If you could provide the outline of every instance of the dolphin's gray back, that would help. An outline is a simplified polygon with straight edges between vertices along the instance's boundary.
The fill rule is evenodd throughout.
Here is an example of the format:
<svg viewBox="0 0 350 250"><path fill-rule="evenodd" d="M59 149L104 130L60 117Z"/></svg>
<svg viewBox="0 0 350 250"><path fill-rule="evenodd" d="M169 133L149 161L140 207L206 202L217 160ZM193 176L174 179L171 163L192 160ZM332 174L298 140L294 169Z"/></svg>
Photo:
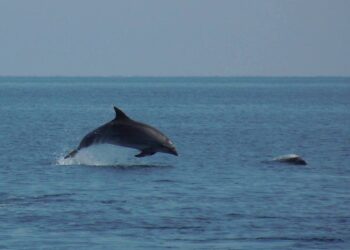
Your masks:
<svg viewBox="0 0 350 250"><path fill-rule="evenodd" d="M79 149L83 148L88 147L94 144L100 144L104 143L128 147L135 148L142 150L150 147L156 148L162 145L167 140L166 136L156 129L148 125L128 119L120 121L116 120L113 120L103 125L89 133L83 138L78 148Z"/></svg>

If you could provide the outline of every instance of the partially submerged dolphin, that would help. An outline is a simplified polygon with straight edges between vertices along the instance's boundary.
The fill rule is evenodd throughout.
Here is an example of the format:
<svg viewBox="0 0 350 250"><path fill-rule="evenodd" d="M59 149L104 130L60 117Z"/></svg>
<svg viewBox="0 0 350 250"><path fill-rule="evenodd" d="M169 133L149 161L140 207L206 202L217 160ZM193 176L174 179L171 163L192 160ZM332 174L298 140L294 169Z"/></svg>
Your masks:
<svg viewBox="0 0 350 250"><path fill-rule="evenodd" d="M293 154L287 154L289 155L284 155L277 157L271 160L274 162L279 162L292 164L299 165L307 165L306 161L301 157L299 155Z"/></svg>
<svg viewBox="0 0 350 250"><path fill-rule="evenodd" d="M134 157L142 157L152 155L158 152L172 154L177 156L178 154L174 145L165 135L158 130L148 125L135 121L130 118L122 111L116 107L114 107L116 117L111 121L99 127L86 135L82 140L77 148L64 157L65 159L75 156L79 150L97 144L110 144L133 148L140 150L141 152Z"/></svg>

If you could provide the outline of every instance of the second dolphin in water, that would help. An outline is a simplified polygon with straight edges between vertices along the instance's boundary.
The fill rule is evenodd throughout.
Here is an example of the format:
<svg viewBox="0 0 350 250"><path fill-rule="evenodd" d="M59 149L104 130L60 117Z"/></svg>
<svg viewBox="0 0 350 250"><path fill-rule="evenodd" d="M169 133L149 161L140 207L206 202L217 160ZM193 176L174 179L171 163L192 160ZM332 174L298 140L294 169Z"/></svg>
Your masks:
<svg viewBox="0 0 350 250"><path fill-rule="evenodd" d="M110 144L133 148L140 150L141 152L134 157L142 157L152 155L157 152L161 152L175 155L177 156L178 154L174 145L165 135L158 130L146 124L135 121L130 118L122 111L116 107L114 107L115 113L115 119L99 127L86 135L82 140L77 148L64 157L65 159L75 156L79 150L97 144Z"/></svg>
<svg viewBox="0 0 350 250"><path fill-rule="evenodd" d="M299 165L307 165L306 161L301 157L299 155L293 154L287 154L289 155L284 155L277 157L271 160L274 162L279 162L292 164Z"/></svg>

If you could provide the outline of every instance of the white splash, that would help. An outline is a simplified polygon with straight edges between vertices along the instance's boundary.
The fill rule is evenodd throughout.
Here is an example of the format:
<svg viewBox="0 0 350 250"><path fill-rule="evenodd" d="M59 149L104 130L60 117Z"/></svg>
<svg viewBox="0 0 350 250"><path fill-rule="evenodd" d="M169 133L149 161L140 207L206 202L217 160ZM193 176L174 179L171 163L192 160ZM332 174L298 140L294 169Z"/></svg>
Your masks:
<svg viewBox="0 0 350 250"><path fill-rule="evenodd" d="M106 144L100 144L102 145L97 145L84 149L80 150L74 157L70 158L64 159L64 155L61 155L57 160L57 165L90 165L101 166L119 164L127 162L131 162L134 161L133 156L136 152L131 152L132 150L127 148L117 147Z"/></svg>

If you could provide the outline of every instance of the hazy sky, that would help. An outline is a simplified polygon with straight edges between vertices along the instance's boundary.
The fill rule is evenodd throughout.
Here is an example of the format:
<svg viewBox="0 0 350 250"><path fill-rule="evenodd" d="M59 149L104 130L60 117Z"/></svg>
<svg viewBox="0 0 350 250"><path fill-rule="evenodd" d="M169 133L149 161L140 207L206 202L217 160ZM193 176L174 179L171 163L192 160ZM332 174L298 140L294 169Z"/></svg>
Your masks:
<svg viewBox="0 0 350 250"><path fill-rule="evenodd" d="M0 0L0 75L102 75L107 76L149 75L153 76L224 75L345 75L350 76L350 0L302 0L298 1L276 0L245 0L239 1L209 0L155 0L124 1L110 0L58 0L54 1L44 0Z"/></svg>

